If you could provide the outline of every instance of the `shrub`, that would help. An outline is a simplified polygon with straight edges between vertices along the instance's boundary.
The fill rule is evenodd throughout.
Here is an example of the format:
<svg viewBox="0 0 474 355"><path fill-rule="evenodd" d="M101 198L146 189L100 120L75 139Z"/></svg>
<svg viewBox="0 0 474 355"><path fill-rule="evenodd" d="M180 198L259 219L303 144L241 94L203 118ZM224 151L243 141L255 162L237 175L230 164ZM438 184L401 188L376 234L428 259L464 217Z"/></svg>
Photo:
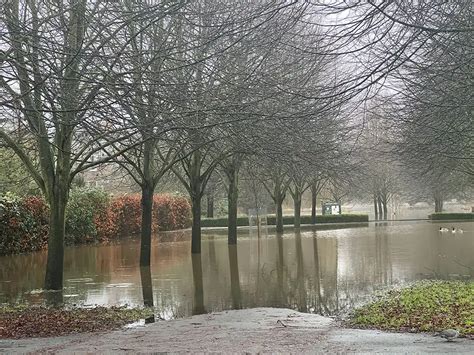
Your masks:
<svg viewBox="0 0 474 355"><path fill-rule="evenodd" d="M96 189L86 188L79 188L71 190L70 199L67 207L66 224L66 235L65 240L67 244L78 244L83 243L103 241L102 235L99 235L96 222L103 219L103 215L107 213L109 202L108 195L104 192ZM101 233L104 232L102 227Z"/></svg>
<svg viewBox="0 0 474 355"><path fill-rule="evenodd" d="M0 255L3 255L35 251L45 248L47 244L48 226L48 207L41 198L32 196L22 199L9 195L0 197Z"/></svg>
<svg viewBox="0 0 474 355"><path fill-rule="evenodd" d="M137 194L120 196L112 199L103 191L87 188L72 189L67 209L66 220L66 232L65 243L70 244L76 244L96 242L107 242L122 236L127 236L140 233L141 227L141 196ZM0 196L0 255L28 252L44 249L47 245L49 208L41 197L31 196L21 199L12 195ZM153 222L153 231L166 231L187 228L191 223L191 206L186 198L169 195L154 195Z"/></svg>
<svg viewBox="0 0 474 355"><path fill-rule="evenodd" d="M430 215L429 214L429 219L434 220L473 220L474 218L474 213L434 213Z"/></svg>
<svg viewBox="0 0 474 355"><path fill-rule="evenodd" d="M166 195L154 195L154 216L153 220L156 222L159 231L167 231L188 228L191 224L191 207L189 202L186 198L164 194Z"/></svg>
<svg viewBox="0 0 474 355"><path fill-rule="evenodd" d="M368 222L368 215L350 214L343 214L339 215L320 215L316 216L316 224L327 223L338 223L361 222ZM201 223L202 227L227 227L227 217L220 218L203 218ZM248 226L248 217L244 216L240 216L237 220L237 226ZM294 216L283 216L283 225L290 225L294 224ZM267 217L267 225L276 225L276 218L273 214ZM301 224L311 224L311 216L305 215L301 217Z"/></svg>
<svg viewBox="0 0 474 355"><path fill-rule="evenodd" d="M178 197L166 194L161 195L154 195L153 202L153 219L152 230L155 232L159 230L164 231L174 230L186 228L190 226L191 207L187 199L183 197ZM113 199L110 207L115 213L115 223L119 234L123 236L136 234L140 233L141 227L141 195L137 194L131 194L118 197Z"/></svg>
<svg viewBox="0 0 474 355"><path fill-rule="evenodd" d="M350 320L350 325L366 328L376 328L385 330L410 331L440 331L451 328L456 329L462 334L466 336L474 337L473 319L474 309L474 282L450 281L420 281L400 290L394 289L389 291L381 298L354 311Z"/></svg>
<svg viewBox="0 0 474 355"><path fill-rule="evenodd" d="M204 227L227 227L228 225L228 218L226 217L220 217L218 218L202 218L201 222L201 226ZM237 219L237 226L248 226L249 224L249 220L247 216L239 216Z"/></svg>
<svg viewBox="0 0 474 355"><path fill-rule="evenodd" d="M137 194L131 194L129 195L125 195L113 198L109 207L109 208L113 213L114 223L117 228L117 233L122 236L125 236L140 233L141 227L141 196Z"/></svg>

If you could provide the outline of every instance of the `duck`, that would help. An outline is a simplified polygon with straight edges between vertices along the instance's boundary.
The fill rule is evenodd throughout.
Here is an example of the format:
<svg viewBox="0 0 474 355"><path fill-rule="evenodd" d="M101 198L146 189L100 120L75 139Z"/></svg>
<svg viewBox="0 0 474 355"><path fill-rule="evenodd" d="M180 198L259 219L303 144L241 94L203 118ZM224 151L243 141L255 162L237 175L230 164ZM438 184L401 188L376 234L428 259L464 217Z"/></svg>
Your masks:
<svg viewBox="0 0 474 355"><path fill-rule="evenodd" d="M439 232L443 233L448 232L449 232L449 229L444 227L440 227L439 230Z"/></svg>
<svg viewBox="0 0 474 355"><path fill-rule="evenodd" d="M458 331L454 329L448 329L441 331L439 335L444 338L449 342L453 340L459 336L459 331Z"/></svg>
<svg viewBox="0 0 474 355"><path fill-rule="evenodd" d="M463 230L459 228L452 227L452 233L463 233Z"/></svg>

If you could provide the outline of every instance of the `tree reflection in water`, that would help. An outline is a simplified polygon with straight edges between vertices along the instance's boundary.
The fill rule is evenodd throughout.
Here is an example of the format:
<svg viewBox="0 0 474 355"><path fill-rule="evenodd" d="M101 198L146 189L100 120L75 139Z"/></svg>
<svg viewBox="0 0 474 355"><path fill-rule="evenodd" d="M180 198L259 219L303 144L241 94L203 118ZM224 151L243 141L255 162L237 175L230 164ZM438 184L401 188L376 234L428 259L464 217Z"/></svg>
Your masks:
<svg viewBox="0 0 474 355"><path fill-rule="evenodd" d="M340 228L333 230L301 230L300 234L288 230L284 235L272 233L259 237L242 233L237 247L229 248L223 235L213 234L203 240L202 257L196 256L192 261L189 252L189 241L155 243L152 250L155 262L150 270L141 270L136 256L140 240L125 240L115 245L86 245L66 248L64 301L61 294L40 292L44 277L45 251L27 254L0 257L0 303L19 303L61 305L63 301L68 305L125 305L155 307L155 316L167 319L188 316L192 314L236 308L267 307L284 307L327 315L335 315L367 302L376 289L415 280L435 277L442 279L471 278L474 270L472 224L464 223L459 226L468 232L457 236L439 234L439 225L428 223L410 223L376 222L367 227ZM206 301L202 295L206 287ZM155 288L152 292L152 280Z"/></svg>
<svg viewBox="0 0 474 355"><path fill-rule="evenodd" d="M295 230L295 248L296 252L297 272L296 280L297 286L297 307L298 311L303 312L308 312L307 300L307 296L306 298L307 292L305 286L304 264L303 261L303 251L302 247L301 234L299 230Z"/></svg>

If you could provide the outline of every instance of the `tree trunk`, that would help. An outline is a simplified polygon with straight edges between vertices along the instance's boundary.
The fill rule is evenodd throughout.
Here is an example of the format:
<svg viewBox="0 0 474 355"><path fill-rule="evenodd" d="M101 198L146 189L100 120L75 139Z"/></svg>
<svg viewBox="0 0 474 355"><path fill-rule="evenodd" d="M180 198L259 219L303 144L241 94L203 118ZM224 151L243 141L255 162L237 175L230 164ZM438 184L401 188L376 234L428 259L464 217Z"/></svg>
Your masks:
<svg viewBox="0 0 474 355"><path fill-rule="evenodd" d="M150 267L151 251L151 242L153 215L153 194L154 188L149 184L145 182L142 186L142 196L141 200L142 210L141 240L140 259L140 267Z"/></svg>
<svg viewBox="0 0 474 355"><path fill-rule="evenodd" d="M203 280L202 269L201 254L197 255L192 255L192 268L193 274L194 296L193 301L194 301L192 313L194 315L202 314L206 313L204 306L203 287Z"/></svg>
<svg viewBox="0 0 474 355"><path fill-rule="evenodd" d="M311 187L312 198L311 199L312 203L311 216L311 220L312 224L316 224L316 213L317 193L316 188Z"/></svg>
<svg viewBox="0 0 474 355"><path fill-rule="evenodd" d="M208 192L207 195L207 218L214 218L214 196L213 192Z"/></svg>
<svg viewBox="0 0 474 355"><path fill-rule="evenodd" d="M378 195L374 194L373 203L374 201L374 208L375 220L378 220L378 211L377 200L377 196Z"/></svg>
<svg viewBox="0 0 474 355"><path fill-rule="evenodd" d="M441 213L443 210L443 201L441 197L435 197L435 213Z"/></svg>
<svg viewBox="0 0 474 355"><path fill-rule="evenodd" d="M383 213L382 200L380 196L378 196L378 201L377 199L378 205L379 215L379 219L382 219Z"/></svg>
<svg viewBox="0 0 474 355"><path fill-rule="evenodd" d="M142 292L144 304L145 307L150 307L151 309L154 305L153 295L152 284L151 271L149 266L143 267L145 266L141 266L140 268L140 272L142 288Z"/></svg>
<svg viewBox="0 0 474 355"><path fill-rule="evenodd" d="M67 192L65 187L55 186L54 188L54 192L49 200L50 206L49 234L48 243L47 266L46 265L45 286L45 290L62 290L63 286L64 247L65 225L65 218L67 199Z"/></svg>
<svg viewBox="0 0 474 355"><path fill-rule="evenodd" d="M237 245L229 245L228 248L229 255L230 275L231 285L232 307L234 309L242 309L241 296L240 280L239 275L238 262Z"/></svg>
<svg viewBox="0 0 474 355"><path fill-rule="evenodd" d="M232 171L232 173L228 175L229 179L228 196L228 244L233 245L237 243L237 216L238 210L237 212L238 192L238 179L236 171Z"/></svg>
<svg viewBox="0 0 474 355"><path fill-rule="evenodd" d="M387 200L388 199L384 198L382 199L383 211L383 219L386 220L387 220L388 213Z"/></svg>
<svg viewBox="0 0 474 355"><path fill-rule="evenodd" d="M197 254L201 253L201 196L192 196L192 219L193 217L192 226L192 240L191 251L193 254Z"/></svg>
<svg viewBox="0 0 474 355"><path fill-rule="evenodd" d="M279 233L283 233L283 216L282 207L283 199L279 199L276 204L276 232Z"/></svg>
<svg viewBox="0 0 474 355"><path fill-rule="evenodd" d="M300 228L301 224L301 195L297 195L293 197L294 199L294 227L296 228Z"/></svg>

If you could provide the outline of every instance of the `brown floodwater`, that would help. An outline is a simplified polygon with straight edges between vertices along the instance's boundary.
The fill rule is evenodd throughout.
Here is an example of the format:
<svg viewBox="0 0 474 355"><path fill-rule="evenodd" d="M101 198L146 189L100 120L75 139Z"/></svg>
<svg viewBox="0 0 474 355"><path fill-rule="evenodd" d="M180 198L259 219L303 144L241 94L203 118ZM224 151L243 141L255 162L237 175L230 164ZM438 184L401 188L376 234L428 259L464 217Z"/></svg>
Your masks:
<svg viewBox="0 0 474 355"><path fill-rule="evenodd" d="M220 310L256 307L286 307L301 311L332 315L345 312L373 297L374 293L392 285L401 285L420 279L474 279L474 222L454 223L464 234L439 233L439 226L451 227L453 224L421 222L382 222L350 227L336 226L329 230L302 230L298 233L290 229L279 237L271 230L261 232L261 236L247 229L239 231L238 247L228 247L225 234L207 230L203 236L201 257L191 256L190 249L189 232L166 233L153 241L151 269L140 270L138 263L139 241L131 239L112 245L91 245L66 248L63 301L67 305L91 306L96 305L128 305L132 306L153 305L158 316L167 319ZM50 294L41 291L47 252L37 252L32 254L0 257L0 303L21 303L42 304L48 301Z"/></svg>

